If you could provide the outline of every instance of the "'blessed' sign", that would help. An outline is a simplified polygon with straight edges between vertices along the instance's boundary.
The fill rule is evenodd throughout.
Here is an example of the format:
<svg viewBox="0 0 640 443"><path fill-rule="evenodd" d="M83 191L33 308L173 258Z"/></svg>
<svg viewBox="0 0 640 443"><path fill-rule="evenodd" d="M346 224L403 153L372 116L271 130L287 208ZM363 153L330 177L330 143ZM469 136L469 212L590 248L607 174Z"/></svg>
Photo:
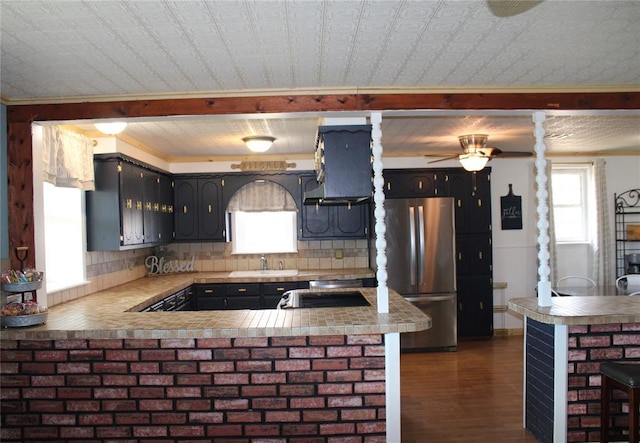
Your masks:
<svg viewBox="0 0 640 443"><path fill-rule="evenodd" d="M158 258L157 256L149 256L144 263L149 270L149 275L188 272L194 272L195 256L192 256L190 261L166 260L165 257Z"/></svg>

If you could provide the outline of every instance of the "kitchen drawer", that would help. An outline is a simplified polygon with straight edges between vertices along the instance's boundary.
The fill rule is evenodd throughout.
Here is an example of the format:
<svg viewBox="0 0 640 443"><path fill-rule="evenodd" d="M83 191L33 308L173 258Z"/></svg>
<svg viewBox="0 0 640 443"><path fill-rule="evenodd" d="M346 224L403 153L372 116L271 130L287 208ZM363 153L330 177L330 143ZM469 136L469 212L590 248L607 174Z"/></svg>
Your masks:
<svg viewBox="0 0 640 443"><path fill-rule="evenodd" d="M201 284L196 286L196 294L198 298L203 297L209 297L224 296L225 292L224 290L225 288L223 284Z"/></svg>
<svg viewBox="0 0 640 443"><path fill-rule="evenodd" d="M228 296L241 295L245 296L250 295L260 295L260 283L256 283L236 284L229 283L224 285L225 293Z"/></svg>
<svg viewBox="0 0 640 443"><path fill-rule="evenodd" d="M280 295L289 290L299 289L300 288L299 284L303 282L274 282L272 283L263 283L263 289L262 293L265 295Z"/></svg>

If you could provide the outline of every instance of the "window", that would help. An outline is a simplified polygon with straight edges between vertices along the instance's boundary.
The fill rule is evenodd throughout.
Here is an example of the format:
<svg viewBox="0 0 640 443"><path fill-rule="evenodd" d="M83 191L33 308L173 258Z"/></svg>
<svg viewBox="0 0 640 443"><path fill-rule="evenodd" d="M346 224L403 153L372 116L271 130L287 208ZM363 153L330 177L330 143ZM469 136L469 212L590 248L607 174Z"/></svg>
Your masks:
<svg viewBox="0 0 640 443"><path fill-rule="evenodd" d="M588 195L593 195L592 170L591 165L553 165L551 181L555 235L557 243L586 243L590 241L590 207Z"/></svg>
<svg viewBox="0 0 640 443"><path fill-rule="evenodd" d="M84 191L72 188L57 187L44 181L43 186L44 210L45 251L46 268L45 273L47 292L54 292L83 284L85 283L84 241Z"/></svg>
<svg viewBox="0 0 640 443"><path fill-rule="evenodd" d="M292 253L297 252L296 233L296 211L250 212L236 211L231 214L232 252L236 254L267 253Z"/></svg>

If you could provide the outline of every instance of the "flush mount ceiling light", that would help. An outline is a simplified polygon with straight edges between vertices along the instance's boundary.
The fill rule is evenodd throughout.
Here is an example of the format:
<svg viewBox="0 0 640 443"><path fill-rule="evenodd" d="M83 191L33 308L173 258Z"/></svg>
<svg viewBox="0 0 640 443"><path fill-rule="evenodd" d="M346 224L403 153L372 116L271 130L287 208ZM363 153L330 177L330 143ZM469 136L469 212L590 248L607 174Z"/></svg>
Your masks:
<svg viewBox="0 0 640 443"><path fill-rule="evenodd" d="M264 152L268 150L271 146L275 140L275 138L270 136L250 136L242 138L242 139L249 149L254 152Z"/></svg>
<svg viewBox="0 0 640 443"><path fill-rule="evenodd" d="M108 135L114 135L122 132L126 128L127 124L126 122L108 122L104 123L95 123L94 126L101 132Z"/></svg>
<svg viewBox="0 0 640 443"><path fill-rule="evenodd" d="M459 156L459 161L464 169L471 172L479 171L483 169L489 160L489 157L483 156L482 154L474 153L464 154Z"/></svg>

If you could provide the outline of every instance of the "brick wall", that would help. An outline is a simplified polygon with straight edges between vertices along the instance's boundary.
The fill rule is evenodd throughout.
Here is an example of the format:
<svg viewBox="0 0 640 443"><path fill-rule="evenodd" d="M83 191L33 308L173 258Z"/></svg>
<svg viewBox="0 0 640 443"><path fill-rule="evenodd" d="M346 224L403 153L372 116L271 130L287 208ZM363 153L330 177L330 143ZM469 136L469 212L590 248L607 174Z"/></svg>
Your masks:
<svg viewBox="0 0 640 443"><path fill-rule="evenodd" d="M0 439L4 442L49 441L179 441L328 443L333 442L366 443L383 442L385 437L385 385L383 336L379 335L332 336L213 339L156 339L17 341L2 341L0 397L1 423Z"/></svg>
<svg viewBox="0 0 640 443"><path fill-rule="evenodd" d="M599 372L599 366L601 361L611 361L640 362L640 323L633 324L614 324L583 326L573 326L569 328L568 404L568 442L600 441L600 392L601 378ZM616 390L612 402L613 426L626 431L628 406L625 393Z"/></svg>

